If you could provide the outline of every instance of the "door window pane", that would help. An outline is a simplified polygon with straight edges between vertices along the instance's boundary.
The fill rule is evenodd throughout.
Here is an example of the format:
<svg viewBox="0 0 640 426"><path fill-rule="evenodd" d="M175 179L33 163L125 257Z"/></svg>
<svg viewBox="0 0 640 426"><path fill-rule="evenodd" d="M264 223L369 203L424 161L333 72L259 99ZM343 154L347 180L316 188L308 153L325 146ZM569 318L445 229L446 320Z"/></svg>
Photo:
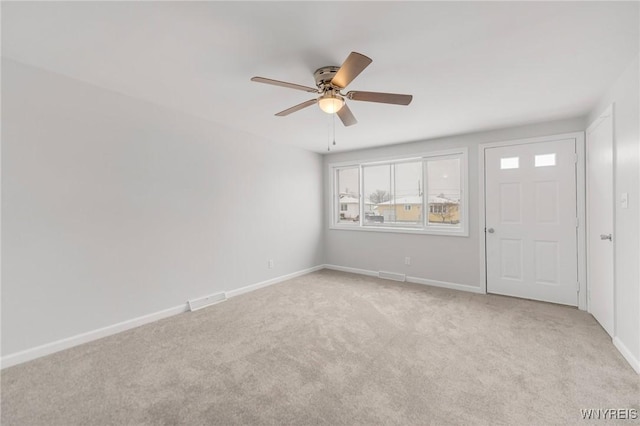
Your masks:
<svg viewBox="0 0 640 426"><path fill-rule="evenodd" d="M550 153L552 154L535 155L535 167L539 167L554 166L556 165L556 154L554 153Z"/></svg>
<svg viewBox="0 0 640 426"><path fill-rule="evenodd" d="M509 157L505 158L501 158L500 161L500 168L503 169L515 169L519 168L519 157Z"/></svg>

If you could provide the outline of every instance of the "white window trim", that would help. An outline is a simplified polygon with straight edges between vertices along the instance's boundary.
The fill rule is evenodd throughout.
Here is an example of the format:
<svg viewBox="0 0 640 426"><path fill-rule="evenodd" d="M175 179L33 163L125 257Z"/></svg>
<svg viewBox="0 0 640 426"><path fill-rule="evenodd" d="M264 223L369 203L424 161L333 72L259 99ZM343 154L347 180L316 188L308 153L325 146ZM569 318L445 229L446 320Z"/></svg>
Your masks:
<svg viewBox="0 0 640 426"><path fill-rule="evenodd" d="M362 208L360 205L360 220L356 222L351 221L339 222L337 220L336 213L339 215L341 211L340 209L339 194L339 183L336 177L339 170L355 168L359 168L359 164L351 162L347 163L341 163L329 168L329 172L331 173L331 186L332 190L331 195L331 205L330 218L332 226L337 229L341 229L345 228L350 229L355 229L362 221ZM358 190L359 192L358 197L361 201L362 197L360 191L362 190L361 175L361 170L358 177Z"/></svg>
<svg viewBox="0 0 640 426"><path fill-rule="evenodd" d="M417 154L379 158L369 160L328 163L328 171L331 181L331 202L329 206L329 229L336 230L344 230L370 232L382 232L452 236L469 237L469 232L468 161L468 147L462 147L454 149L421 153ZM373 225L364 225L364 219L365 207L363 201L363 186L362 171L363 167L378 164L409 162L419 160L425 162L430 159L443 159L447 157L460 158L460 169L461 193L460 226L455 228L436 224L428 224L428 196L423 196L423 224L416 226L389 225L385 226ZM359 167L360 220L352 223L343 223L337 222L336 210L337 206L338 183L336 177L339 169ZM423 177L424 187L423 194L426 194L427 184L427 168L423 166Z"/></svg>

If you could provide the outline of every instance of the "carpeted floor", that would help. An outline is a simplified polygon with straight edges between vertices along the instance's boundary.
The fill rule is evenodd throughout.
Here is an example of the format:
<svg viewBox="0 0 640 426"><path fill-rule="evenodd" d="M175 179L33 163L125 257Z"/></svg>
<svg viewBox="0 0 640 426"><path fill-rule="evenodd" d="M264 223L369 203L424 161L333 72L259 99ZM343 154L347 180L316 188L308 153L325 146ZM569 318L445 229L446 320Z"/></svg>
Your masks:
<svg viewBox="0 0 640 426"><path fill-rule="evenodd" d="M259 290L197 312L183 314L1 371L2 425L264 425L387 425L536 425L601 424L605 422L582 420L580 409L601 408L640 409L640 378L614 348L609 337L591 316L574 308L497 296L478 295L324 270Z"/></svg>

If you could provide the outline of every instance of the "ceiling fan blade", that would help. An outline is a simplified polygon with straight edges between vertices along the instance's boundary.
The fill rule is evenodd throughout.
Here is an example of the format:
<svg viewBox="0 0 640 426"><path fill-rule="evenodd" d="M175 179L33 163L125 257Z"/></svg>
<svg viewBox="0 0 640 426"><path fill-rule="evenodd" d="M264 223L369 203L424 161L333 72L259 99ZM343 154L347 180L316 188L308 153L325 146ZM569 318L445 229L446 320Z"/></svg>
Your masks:
<svg viewBox="0 0 640 426"><path fill-rule="evenodd" d="M302 109L317 103L317 99L313 99L309 100L282 111L274 115L279 116L285 116Z"/></svg>
<svg viewBox="0 0 640 426"><path fill-rule="evenodd" d="M300 90L312 93L319 93L318 89L306 86L276 80L260 77L252 77L251 81L268 84L289 88Z"/></svg>
<svg viewBox="0 0 640 426"><path fill-rule="evenodd" d="M357 52L351 52L331 81L331 84L340 88L344 88L364 70L373 60Z"/></svg>
<svg viewBox="0 0 640 426"><path fill-rule="evenodd" d="M384 103L390 104L405 105L409 105L412 100L412 95L399 94L375 92L357 91L351 91L347 93L347 98L356 101L362 101Z"/></svg>
<svg viewBox="0 0 640 426"><path fill-rule="evenodd" d="M358 123L357 122L357 121L346 103L337 111L338 118L339 117L344 125L345 126L350 126Z"/></svg>

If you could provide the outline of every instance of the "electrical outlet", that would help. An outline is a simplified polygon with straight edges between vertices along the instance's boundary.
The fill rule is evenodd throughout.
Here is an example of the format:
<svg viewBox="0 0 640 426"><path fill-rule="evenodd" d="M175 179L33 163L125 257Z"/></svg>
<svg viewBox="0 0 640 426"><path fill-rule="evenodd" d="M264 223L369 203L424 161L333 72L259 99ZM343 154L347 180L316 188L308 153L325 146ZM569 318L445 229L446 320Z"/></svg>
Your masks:
<svg viewBox="0 0 640 426"><path fill-rule="evenodd" d="M405 265L411 265L411 258L409 257L405 257Z"/></svg>
<svg viewBox="0 0 640 426"><path fill-rule="evenodd" d="M268 261L268 268L271 269L274 267L274 260L270 259Z"/></svg>

